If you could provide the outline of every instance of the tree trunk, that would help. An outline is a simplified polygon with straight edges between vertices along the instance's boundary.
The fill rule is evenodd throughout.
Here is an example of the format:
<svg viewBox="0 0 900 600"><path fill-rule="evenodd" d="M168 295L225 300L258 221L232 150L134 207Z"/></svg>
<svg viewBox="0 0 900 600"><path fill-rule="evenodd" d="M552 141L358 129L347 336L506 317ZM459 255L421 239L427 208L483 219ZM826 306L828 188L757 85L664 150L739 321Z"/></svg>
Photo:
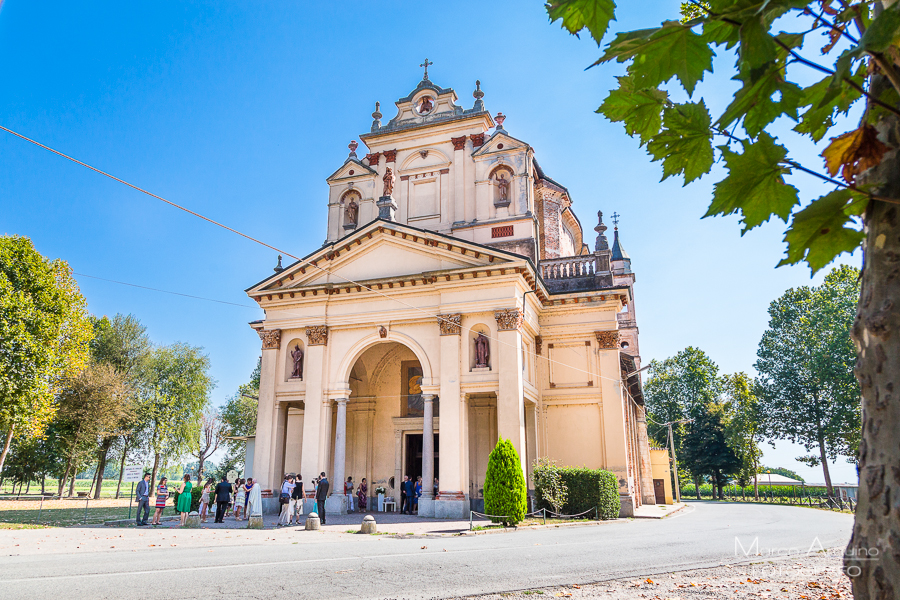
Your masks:
<svg viewBox="0 0 900 600"><path fill-rule="evenodd" d="M123 436L123 445L117 486L116 495L117 500L120 496L121 488L123 480L124 472L124 468L127 455L128 439Z"/></svg>
<svg viewBox="0 0 900 600"><path fill-rule="evenodd" d="M9 449L11 445L11 441L14 433L14 425L11 425L9 430L7 433L4 445L2 451L0 451L0 472L2 472L6 457L8 453Z"/></svg>
<svg viewBox="0 0 900 600"><path fill-rule="evenodd" d="M830 474L827 458L827 455L824 438L820 435L818 442L819 443L820 459L822 463L826 487L828 498L833 498L834 494Z"/></svg>
<svg viewBox="0 0 900 600"><path fill-rule="evenodd" d="M46 491L45 490L46 478L46 474L42 473L41 476L41 496L45 495Z"/></svg>
<svg viewBox="0 0 900 600"><path fill-rule="evenodd" d="M203 470L205 459L204 453L200 453L199 458L197 477L198 485L202 485L203 474Z"/></svg>
<svg viewBox="0 0 900 600"><path fill-rule="evenodd" d="M701 500L701 496L700 485L701 483L700 478L695 476L693 479L695 484L695 491L697 500Z"/></svg>
<svg viewBox="0 0 900 600"><path fill-rule="evenodd" d="M872 600L897 597L900 592L900 510L896 507L900 497L900 444L896 443L900 419L900 206L880 201L871 201L865 214L866 242L864 249L861 297L852 334L859 351L856 373L861 388L862 406L862 435L859 450L860 477L854 530L845 555L844 563L851 580L854 597L858 600ZM896 150L890 150L878 168L878 174L888 182L877 192L885 197L900 198L900 159ZM891 117L880 128L892 148L900 147L897 118Z"/></svg>
<svg viewBox="0 0 900 600"><path fill-rule="evenodd" d="M157 475L160 458L160 454L158 452L154 454L154 460L151 477L150 494L151 497L154 496L154 490L156 485L157 479Z"/></svg>
<svg viewBox="0 0 900 600"><path fill-rule="evenodd" d="M94 498L100 498L104 473L108 458L108 453L115 438L106 438L103 442L99 451L98 465L97 470L97 480Z"/></svg>
<svg viewBox="0 0 900 600"><path fill-rule="evenodd" d="M59 481L58 492L58 496L62 497L65 487L65 485L68 479L72 463L72 457L70 456L67 461L65 471L63 477L61 477Z"/></svg>

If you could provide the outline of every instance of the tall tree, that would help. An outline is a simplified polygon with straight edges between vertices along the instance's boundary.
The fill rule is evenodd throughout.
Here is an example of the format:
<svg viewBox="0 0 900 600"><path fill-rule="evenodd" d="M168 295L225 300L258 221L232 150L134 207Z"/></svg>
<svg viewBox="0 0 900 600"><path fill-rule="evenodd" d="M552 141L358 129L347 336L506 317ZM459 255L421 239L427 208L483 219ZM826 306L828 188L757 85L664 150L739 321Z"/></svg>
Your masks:
<svg viewBox="0 0 900 600"><path fill-rule="evenodd" d="M228 438L248 436L255 434L258 408L258 402L261 362L259 360L252 374L249 383L240 385L236 394L229 398L221 412L225 441L231 459L238 463L243 464L245 460L245 442L241 440L229 439Z"/></svg>
<svg viewBox="0 0 900 600"><path fill-rule="evenodd" d="M29 239L21 236L0 236L0 354L0 431L3 435L0 445L0 471L15 433L29 437L40 436L55 413L53 397L63 379L80 371L87 362L91 329L85 308L85 304L68 264L61 260L48 260L38 253Z"/></svg>
<svg viewBox="0 0 900 600"><path fill-rule="evenodd" d="M859 271L853 267L843 266L833 269L820 287L805 286L791 289L769 306L769 327L760 342L756 367L760 377L762 411L767 417L766 429L770 436L798 443L815 453L799 459L812 466L821 464L829 496L833 491L828 462L844 452L855 460L857 450L850 447L859 440L860 418L859 387L852 371L857 356L849 334L855 315L859 286Z"/></svg>
<svg viewBox="0 0 900 600"><path fill-rule="evenodd" d="M209 408L201 414L200 425L200 431L198 436L192 442L192 455L198 458L197 479L200 484L205 473L205 464L209 457L216 452L223 442L223 428L224 426L219 413L216 409Z"/></svg>
<svg viewBox="0 0 900 600"><path fill-rule="evenodd" d="M724 406L728 425L726 433L729 445L734 451L741 463L741 467L737 474L742 487L752 480L754 484L754 496L758 498L758 487L755 477L759 472L759 461L762 455L759 443L762 436L763 419L759 399L755 391L758 386L750 376L742 372L722 376L722 385L725 402Z"/></svg>
<svg viewBox="0 0 900 600"><path fill-rule="evenodd" d="M710 477L715 487L715 494L719 499L723 498L723 488L728 478L738 474L742 467L742 462L730 444L728 438L729 423L724 403L710 402L694 411L694 417L683 440L685 462L693 474ZM697 498L701 499L699 485L696 489Z"/></svg>
<svg viewBox="0 0 900 600"><path fill-rule="evenodd" d="M894 433L900 420L900 398L894 392L900 372L900 282L897 261L900 250L900 154L900 100L900 2L861 0L689 0L691 12L657 27L617 34L598 61L626 63L625 73L597 111L614 121L623 121L627 134L639 137L654 161L662 161L663 178L682 174L686 184L710 172L718 154L728 172L716 185L707 215L741 214L745 232L774 217L790 223L785 232L786 256L781 264L807 263L814 272L828 265L837 255L863 247L862 290L852 333L859 350L856 372L861 387L863 423L859 452L860 490L853 535L845 563L862 573L852 581L855 598L866 600L900 594L900 555L886 552L900 537L900 511L890 509L892 499L900 496L900 481L892 475L900 459ZM559 21L573 35L586 28L599 46L616 11L615 0L548 0L545 7L552 21ZM692 101L697 85L713 67L714 47L736 56L734 76L741 86L721 115L714 119L703 99ZM774 122L797 121L794 131L816 142L834 134L823 151L824 166L798 163L770 129ZM800 199L799 191L784 180L792 172L827 182L834 189L819 198ZM860 121L844 132L831 130L848 114L859 115ZM874 546L882 550L880 562L856 560ZM797 83L811 75L821 79L805 88ZM682 87L689 101L676 102L680 95Z"/></svg>
<svg viewBox="0 0 900 600"><path fill-rule="evenodd" d="M123 375L136 395L141 386L141 379L146 372L144 368L150 354L151 343L145 328L135 316L118 314L111 319L105 316L101 318L92 318L94 336L90 346L93 360L111 365ZM123 414L123 419L119 426L110 428L109 434L101 440L98 452L98 464L96 476L95 498L100 498L104 474L110 450L117 441L122 447L122 459L126 456L137 423L136 414L132 411ZM119 488L121 485L124 460L119 469Z"/></svg>
<svg viewBox="0 0 900 600"><path fill-rule="evenodd" d="M210 361L200 348L178 343L154 349L147 363L147 372L141 407L143 421L143 435L149 451L153 455L152 482L156 481L157 472L164 460L187 453L199 433L202 415L209 402L209 394L216 384L209 373Z"/></svg>

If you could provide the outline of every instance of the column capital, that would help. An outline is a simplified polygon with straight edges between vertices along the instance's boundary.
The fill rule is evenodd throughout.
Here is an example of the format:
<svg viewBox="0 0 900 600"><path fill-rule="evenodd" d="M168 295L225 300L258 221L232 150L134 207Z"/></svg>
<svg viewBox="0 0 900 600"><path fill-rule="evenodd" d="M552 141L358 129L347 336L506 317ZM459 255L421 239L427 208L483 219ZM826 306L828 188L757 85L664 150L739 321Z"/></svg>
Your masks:
<svg viewBox="0 0 900 600"><path fill-rule="evenodd" d="M520 329L524 321L524 314L519 308L512 308L495 311L494 315L500 331L510 331Z"/></svg>
<svg viewBox="0 0 900 600"><path fill-rule="evenodd" d="M444 336L449 335L461 335L461 314L459 313L452 314L440 315L438 317L438 321L440 328L440 335Z"/></svg>
<svg viewBox="0 0 900 600"><path fill-rule="evenodd" d="M328 329L326 325L321 325L317 326L312 326L306 327L306 334L308 339L308 343L310 346L319 345L327 346L328 336Z"/></svg>
<svg viewBox="0 0 900 600"><path fill-rule="evenodd" d="M262 342L262 350L276 349L276 350L280 348L281 334L281 329L275 329L273 330L258 330L258 333Z"/></svg>
<svg viewBox="0 0 900 600"><path fill-rule="evenodd" d="M423 402L428 403L433 403L436 397L436 395L432 394L423 394L422 396Z"/></svg>
<svg viewBox="0 0 900 600"><path fill-rule="evenodd" d="M334 401L339 405L346 405L348 401L348 398L344 397L338 397L340 398L335 398Z"/></svg>
<svg viewBox="0 0 900 600"><path fill-rule="evenodd" d="M595 335L600 349L618 349L619 345L619 330L611 330L609 331L596 331Z"/></svg>
<svg viewBox="0 0 900 600"><path fill-rule="evenodd" d="M455 150L465 150L466 137L465 135L460 137L451 137L451 141Z"/></svg>

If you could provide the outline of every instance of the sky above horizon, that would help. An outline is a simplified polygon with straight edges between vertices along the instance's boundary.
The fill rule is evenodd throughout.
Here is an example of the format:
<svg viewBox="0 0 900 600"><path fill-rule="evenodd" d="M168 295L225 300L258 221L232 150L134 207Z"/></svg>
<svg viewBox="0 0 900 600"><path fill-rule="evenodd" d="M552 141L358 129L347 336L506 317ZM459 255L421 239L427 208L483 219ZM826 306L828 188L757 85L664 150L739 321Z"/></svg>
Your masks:
<svg viewBox="0 0 900 600"><path fill-rule="evenodd" d="M812 278L806 266L774 268L784 254L783 222L768 223L742 236L738 217L703 218L721 169L686 187L675 177L660 183L661 170L621 127L594 113L624 67L612 64L585 70L601 53L586 34L580 40L549 23L540 1L455 2L452 10L431 11L394 0L377 3L328 2L301 8L297 3L84 3L7 0L0 3L0 80L3 84L0 124L300 257L319 247L326 237L327 178L347 157L347 144L369 129L376 100L387 120L396 114L393 102L409 93L423 77L419 64L430 58L429 77L437 85L454 88L465 108L471 107L476 78L481 80L487 110L506 114L505 130L532 145L545 173L568 188L591 247L597 211L621 214L620 235L636 273L635 300L643 362L670 357L688 345L704 349L725 373L753 370L757 346L768 320L767 306L789 288L820 283L825 271ZM183 342L205 348L218 384L211 400L220 406L250 376L260 352L259 338L247 323L263 315L243 290L272 272L277 254L0 131L0 234L28 235L42 254L70 262L93 314L133 313L145 324L155 344ZM679 1L621 3L612 32L648 27L678 16ZM732 56L723 50L698 90L717 115L733 94ZM780 441L774 450L766 443L764 464L795 469L809 481L823 481L822 471L794 461L805 450ZM819 149L803 141L786 124L776 129L802 164L820 167ZM829 191L813 178L796 174L789 178L806 200ZM831 474L835 482L855 481L855 468L840 458ZM104 279L213 299L240 306L194 299L116 284ZM859 266L860 252L839 261Z"/></svg>

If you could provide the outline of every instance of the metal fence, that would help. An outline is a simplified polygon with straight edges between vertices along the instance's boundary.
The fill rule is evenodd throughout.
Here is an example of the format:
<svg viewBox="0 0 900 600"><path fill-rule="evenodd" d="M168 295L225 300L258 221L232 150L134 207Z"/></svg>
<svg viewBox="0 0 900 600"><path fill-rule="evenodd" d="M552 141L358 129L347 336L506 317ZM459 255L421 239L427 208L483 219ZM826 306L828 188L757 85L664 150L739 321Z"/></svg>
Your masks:
<svg viewBox="0 0 900 600"><path fill-rule="evenodd" d="M0 496L0 522L28 525L65 526L90 525L99 525L107 521L131 518L136 515L136 508L131 495L122 495L119 500L105 498L95 499L87 496L71 497L39 495L18 495Z"/></svg>
<svg viewBox="0 0 900 600"><path fill-rule="evenodd" d="M829 496L825 487L817 486L793 485L779 485L775 486L763 485L758 486L756 495L752 486L743 487L736 485L724 486L722 500L738 502L759 502L776 504L799 505L836 510L846 510L855 511L856 503L853 498L838 489L836 494ZM705 484L700 486L700 499L718 499L711 485ZM686 499L696 498L696 488L692 485L682 487L681 492L682 497Z"/></svg>

